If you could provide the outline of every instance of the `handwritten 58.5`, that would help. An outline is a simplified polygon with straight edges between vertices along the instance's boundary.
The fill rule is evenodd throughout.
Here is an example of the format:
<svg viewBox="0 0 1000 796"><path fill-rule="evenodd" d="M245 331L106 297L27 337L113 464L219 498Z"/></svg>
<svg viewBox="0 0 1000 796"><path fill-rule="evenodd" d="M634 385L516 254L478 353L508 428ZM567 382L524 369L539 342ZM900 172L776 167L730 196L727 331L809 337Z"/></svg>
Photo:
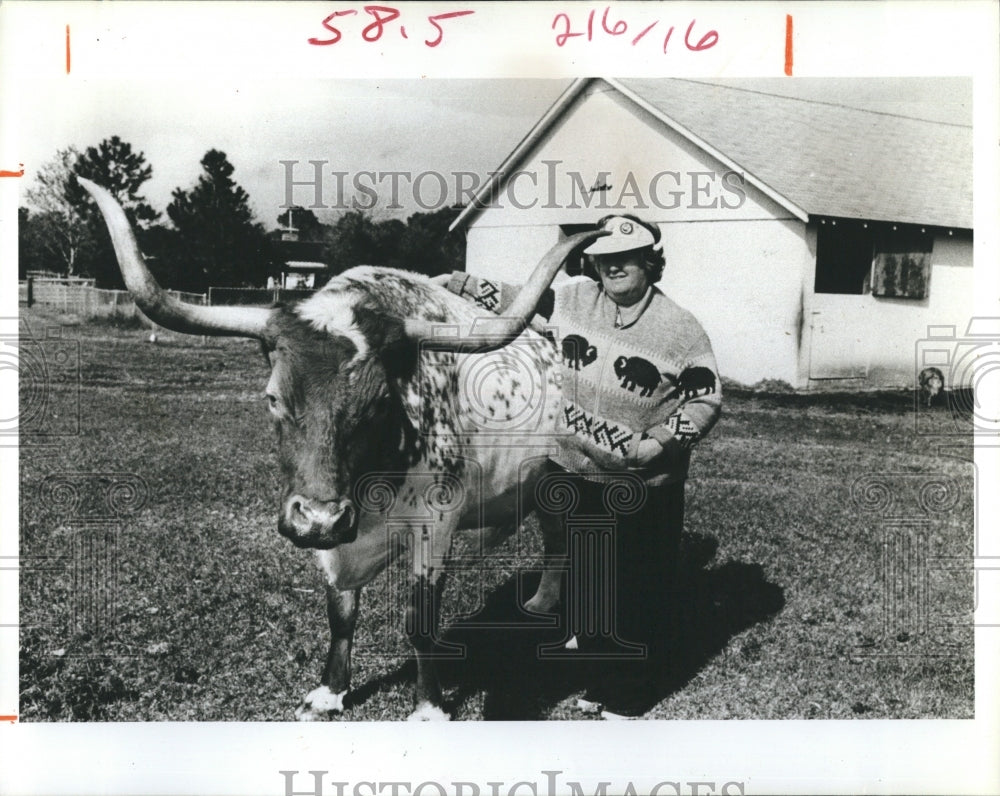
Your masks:
<svg viewBox="0 0 1000 796"><path fill-rule="evenodd" d="M558 47L563 47L570 38L585 37L587 41L591 42L598 38L627 36L631 25L623 18L608 20L612 7L608 6L604 10L598 23L596 10L591 10L587 16L585 26L574 28L574 22L568 13L560 12L554 16L551 27L557 32L555 42ZM661 24L661 20L657 19L640 28L638 24L631 26L633 35L629 41L633 47L658 27L658 32L649 38L656 41L663 33L663 53L666 54L675 29L674 25ZM718 42L719 36L717 31L709 30L697 39L694 34L696 20L692 19L686 30L684 38L684 46L691 51L703 51L711 48Z"/></svg>
<svg viewBox="0 0 1000 796"><path fill-rule="evenodd" d="M401 18L400 10L393 7L377 5L365 5L362 10L373 20L361 29L361 38L366 42L378 42L389 24ZM310 45L325 46L336 44L344 37L340 29L332 24L338 17L354 17L360 12L356 9L343 9L329 14L321 23L331 36L325 38L311 37L307 40ZM436 31L432 39L424 39L424 44L429 47L437 47L442 41L444 32L440 21L473 14L473 10L461 10L426 16L426 18ZM397 30L403 39L410 39L401 20Z"/></svg>

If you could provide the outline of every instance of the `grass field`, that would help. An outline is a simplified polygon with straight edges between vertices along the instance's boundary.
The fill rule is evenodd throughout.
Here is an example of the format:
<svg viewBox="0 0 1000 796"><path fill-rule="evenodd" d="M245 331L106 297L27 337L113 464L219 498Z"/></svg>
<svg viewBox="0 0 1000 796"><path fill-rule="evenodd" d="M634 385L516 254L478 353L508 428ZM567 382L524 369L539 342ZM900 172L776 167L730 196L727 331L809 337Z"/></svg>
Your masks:
<svg viewBox="0 0 1000 796"><path fill-rule="evenodd" d="M22 408L46 396L31 433L22 433L20 499L21 606L20 707L22 721L290 720L300 698L318 683L327 637L322 580L310 553L294 549L276 530L278 484L273 434L261 396L268 375L262 356L252 342L162 336L154 346L142 330L71 322L32 310L24 315L36 340L57 328L64 350L79 351L79 427L73 376L41 385L22 382ZM688 489L683 581L677 584L680 608L649 719L970 718L973 714L973 482L971 434L952 437L945 452L915 432L912 394L801 395L729 390L720 424L695 453ZM534 587L539 542L531 522L488 563L452 577L446 594L447 638L466 644L466 658L441 667L449 706L457 719L571 719L588 672L579 661L540 661L534 651L556 631L518 615L517 595ZM382 577L364 593L355 655L353 704L345 720L403 720L411 709L414 673L387 578ZM113 518L84 492L118 480L149 491L142 506ZM54 486L75 483L76 504ZM935 410L945 426L952 418L946 407ZM891 507L880 503L886 488L894 497Z"/></svg>

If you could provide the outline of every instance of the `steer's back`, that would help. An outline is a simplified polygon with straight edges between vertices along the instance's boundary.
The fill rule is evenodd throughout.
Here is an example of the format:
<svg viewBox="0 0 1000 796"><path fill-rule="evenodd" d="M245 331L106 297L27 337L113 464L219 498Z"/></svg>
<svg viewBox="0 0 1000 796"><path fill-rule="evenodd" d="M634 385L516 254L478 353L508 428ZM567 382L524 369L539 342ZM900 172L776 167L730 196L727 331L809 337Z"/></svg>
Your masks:
<svg viewBox="0 0 1000 796"><path fill-rule="evenodd" d="M421 457L415 468L427 476L458 479L464 491L462 526L475 527L506 521L516 513L519 490L531 490L548 454L555 451L554 433L561 397L560 378L555 344L529 328L507 347L481 354L460 354L421 350L415 375L400 386L409 421L417 431ZM490 313L420 275L394 269L363 266L349 270L331 280L323 291L372 303L388 315L419 318L441 324L443 334L468 334L476 318L491 317Z"/></svg>

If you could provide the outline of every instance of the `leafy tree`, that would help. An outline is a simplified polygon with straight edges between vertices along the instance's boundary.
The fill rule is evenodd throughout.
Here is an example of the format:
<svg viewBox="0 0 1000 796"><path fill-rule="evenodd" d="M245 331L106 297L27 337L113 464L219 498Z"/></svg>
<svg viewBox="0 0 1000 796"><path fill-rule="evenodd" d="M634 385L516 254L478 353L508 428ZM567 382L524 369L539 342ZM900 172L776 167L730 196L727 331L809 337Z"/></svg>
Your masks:
<svg viewBox="0 0 1000 796"><path fill-rule="evenodd" d="M73 168L74 175L66 182L66 195L88 228L92 245L83 247L80 253L79 271L94 276L99 287L120 288L124 286L105 224L94 202L75 179L75 175L86 177L103 186L119 201L130 221L138 230L141 244L144 230L160 216L140 194L141 186L152 176L152 167L146 164L144 153L134 151L129 143L122 141L117 135L90 147L76 158Z"/></svg>
<svg viewBox="0 0 1000 796"><path fill-rule="evenodd" d="M329 264L331 272L335 274L361 264L385 264L379 262L377 254L378 250L376 225L369 215L359 210L344 212L328 230L326 236L326 260Z"/></svg>
<svg viewBox="0 0 1000 796"><path fill-rule="evenodd" d="M40 215L31 213L30 209L22 206L18 208L18 279L25 279L29 270L51 270L52 262L44 246L45 238L45 223L39 223Z"/></svg>
<svg viewBox="0 0 1000 796"><path fill-rule="evenodd" d="M461 208L445 208L431 213L415 213L408 218L405 224L396 218L375 223L368 214L358 211L350 211L341 216L332 227L326 229L326 261L331 264L331 272L337 273L360 264L371 264L402 268L433 276L464 268L465 242L463 236L448 232L448 228Z"/></svg>
<svg viewBox="0 0 1000 796"><path fill-rule="evenodd" d="M272 268L269 242L261 225L254 222L246 191L232 179L234 169L223 152L212 149L201 160L203 172L194 188L189 191L175 189L167 212L178 233L185 271L179 275L186 289L202 292L209 286L262 286Z"/></svg>
<svg viewBox="0 0 1000 796"><path fill-rule="evenodd" d="M323 239L326 228L319 220L312 210L298 206L294 206L277 216L277 223L281 228L286 229L291 226L297 230L299 241L318 241ZM291 215L291 223L288 222Z"/></svg>
<svg viewBox="0 0 1000 796"><path fill-rule="evenodd" d="M93 232L85 217L70 198L70 180L80 153L73 146L58 151L53 159L45 163L35 175L34 184L26 192L27 201L36 212L19 220L31 229L24 241L37 248L32 251L22 249L22 259L29 254L37 260L31 268L44 267L70 276L77 275L81 253L94 249Z"/></svg>
<svg viewBox="0 0 1000 796"><path fill-rule="evenodd" d="M402 267L432 276L457 270L465 270L465 239L461 234L449 231L449 227L462 209L458 207L448 207L432 212L412 214L407 220L406 228L399 245Z"/></svg>

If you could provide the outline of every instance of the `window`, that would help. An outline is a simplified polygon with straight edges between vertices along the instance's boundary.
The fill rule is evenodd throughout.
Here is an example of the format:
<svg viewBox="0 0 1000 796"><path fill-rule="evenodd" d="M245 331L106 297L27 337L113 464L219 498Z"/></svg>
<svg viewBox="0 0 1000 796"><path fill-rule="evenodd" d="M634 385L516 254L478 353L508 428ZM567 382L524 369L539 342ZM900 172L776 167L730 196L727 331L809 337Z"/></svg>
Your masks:
<svg viewBox="0 0 1000 796"><path fill-rule="evenodd" d="M920 228L897 228L885 228L880 233L872 269L872 294L879 297L921 299L927 297L933 237Z"/></svg>
<svg viewBox="0 0 1000 796"><path fill-rule="evenodd" d="M829 220L818 227L815 288L815 293L852 294L860 295L865 292L866 282L870 274L874 252L874 239L872 229L860 222L852 221L837 222Z"/></svg>
<svg viewBox="0 0 1000 796"><path fill-rule="evenodd" d="M815 289L815 293L858 295L870 293L876 297L922 299L927 297L933 236L919 227L840 219L827 219L818 226Z"/></svg>

